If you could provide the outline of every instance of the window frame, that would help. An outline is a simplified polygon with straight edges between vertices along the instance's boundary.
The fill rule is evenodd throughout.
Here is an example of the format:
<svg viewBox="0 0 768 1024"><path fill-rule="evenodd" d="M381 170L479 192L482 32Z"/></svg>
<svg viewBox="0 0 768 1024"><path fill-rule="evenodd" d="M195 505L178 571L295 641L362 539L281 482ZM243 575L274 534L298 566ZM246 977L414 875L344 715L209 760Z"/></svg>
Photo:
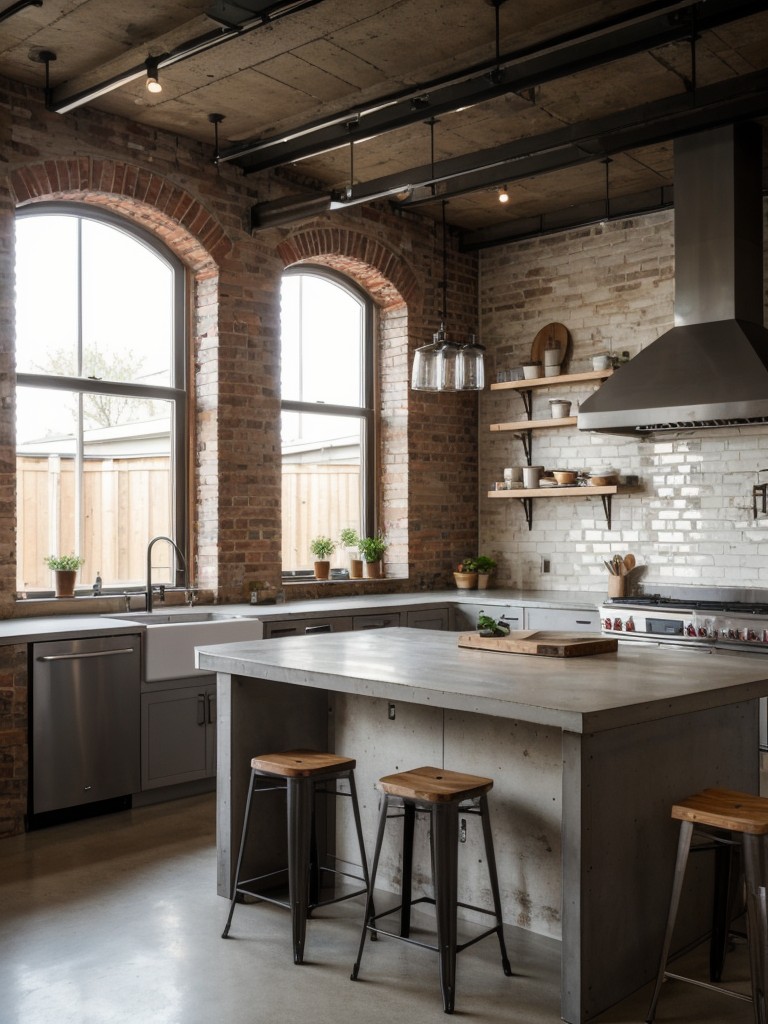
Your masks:
<svg viewBox="0 0 768 1024"><path fill-rule="evenodd" d="M170 368L171 385L142 385L129 382L105 381L84 377L16 372L14 392L19 388L37 388L47 391L51 390L168 402L171 409L170 439L172 524L175 539L189 566L188 482L188 328L186 315L188 283L185 265L160 238L127 218L88 203L72 201L47 201L16 208L15 220L37 216L62 215L100 222L124 232L149 248L170 267L173 283L172 308L173 326ZM82 511L76 499L77 533L80 544L83 540ZM76 470L81 474L83 459L80 433L75 460ZM78 288L82 279L80 254L78 250ZM82 332L81 311L78 315L78 335ZM103 590L109 593L110 587L107 582ZM78 247L82 239L78 233Z"/></svg>
<svg viewBox="0 0 768 1024"><path fill-rule="evenodd" d="M281 391L280 412L295 412L316 415L341 416L362 420L361 439L361 536L371 536L375 534L377 519L376 469L377 463L377 441L376 418L377 377L374 355L374 327L375 305L370 295L350 277L330 267L308 264L297 264L284 269L281 279L291 276L312 276L325 279L345 290L361 303L362 315L362 335L361 368L363 405L355 406L308 402L283 398ZM283 567L282 576L286 578L312 573ZM282 355L282 335L281 331L281 359Z"/></svg>

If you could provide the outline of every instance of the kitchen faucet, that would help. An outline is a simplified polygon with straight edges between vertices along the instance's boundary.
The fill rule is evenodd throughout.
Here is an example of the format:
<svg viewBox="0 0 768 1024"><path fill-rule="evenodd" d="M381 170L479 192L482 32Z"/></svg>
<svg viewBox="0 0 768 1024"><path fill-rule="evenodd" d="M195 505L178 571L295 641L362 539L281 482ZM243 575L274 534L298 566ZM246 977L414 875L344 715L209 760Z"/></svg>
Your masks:
<svg viewBox="0 0 768 1024"><path fill-rule="evenodd" d="M178 561L177 574L180 568L184 575L184 586L186 589L187 581L186 561L181 551L171 537L160 535L151 539L147 548L147 581L146 610L150 613L153 609L153 593L151 575L152 575L151 556L152 549L156 542L161 541L165 541L169 543L175 551Z"/></svg>

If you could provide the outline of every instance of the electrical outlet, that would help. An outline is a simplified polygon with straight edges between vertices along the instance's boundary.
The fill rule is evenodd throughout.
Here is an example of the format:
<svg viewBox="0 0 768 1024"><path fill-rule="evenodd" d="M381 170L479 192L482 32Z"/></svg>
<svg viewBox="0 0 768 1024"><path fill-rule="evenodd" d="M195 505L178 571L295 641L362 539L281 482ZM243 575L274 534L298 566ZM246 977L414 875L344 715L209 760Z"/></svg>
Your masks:
<svg viewBox="0 0 768 1024"><path fill-rule="evenodd" d="M394 703L388 703L388 718L390 721L394 721L396 717L396 709Z"/></svg>
<svg viewBox="0 0 768 1024"><path fill-rule="evenodd" d="M541 556L541 565L540 570L541 574L549 574L551 570L551 559L547 556Z"/></svg>

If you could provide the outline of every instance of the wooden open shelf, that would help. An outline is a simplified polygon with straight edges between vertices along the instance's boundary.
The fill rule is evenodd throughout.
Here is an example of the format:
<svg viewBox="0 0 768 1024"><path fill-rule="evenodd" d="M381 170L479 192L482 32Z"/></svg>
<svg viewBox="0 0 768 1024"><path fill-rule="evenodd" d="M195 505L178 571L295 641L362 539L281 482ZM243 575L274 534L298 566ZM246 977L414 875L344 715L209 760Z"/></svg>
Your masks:
<svg viewBox="0 0 768 1024"><path fill-rule="evenodd" d="M552 428L560 428L569 426L573 426L577 424L577 417L570 416L568 417L543 419L541 420L524 420L492 424L489 426L491 431L518 431Z"/></svg>
<svg viewBox="0 0 768 1024"><path fill-rule="evenodd" d="M523 506L529 531L532 527L533 519L533 500L537 498L545 498L550 499L572 497L586 497L596 496L601 498L608 529L611 529L612 499L615 494L627 492L638 489L616 485L592 486L587 485L581 486L570 486L549 487L539 488L520 488L489 491L486 496L495 499L507 499L511 498L520 500Z"/></svg>
<svg viewBox="0 0 768 1024"><path fill-rule="evenodd" d="M580 373L511 381L494 383L490 384L490 390L525 390L548 386L583 382L595 380L604 380L613 375L613 369L599 371L588 371Z"/></svg>

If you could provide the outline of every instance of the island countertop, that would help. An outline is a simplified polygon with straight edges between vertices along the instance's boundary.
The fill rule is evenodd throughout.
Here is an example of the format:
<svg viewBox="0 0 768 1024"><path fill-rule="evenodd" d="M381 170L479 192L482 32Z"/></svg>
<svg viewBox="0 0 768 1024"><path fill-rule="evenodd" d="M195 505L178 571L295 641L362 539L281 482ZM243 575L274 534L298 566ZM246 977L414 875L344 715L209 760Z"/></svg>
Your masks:
<svg viewBox="0 0 768 1024"><path fill-rule="evenodd" d="M264 640L196 648L198 668L238 676L263 678L315 688L476 713L557 727L573 733L591 733L758 698L768 693L768 667L759 659L621 643L617 652L585 657L555 658L458 648L457 634L397 627L383 630Z"/></svg>

